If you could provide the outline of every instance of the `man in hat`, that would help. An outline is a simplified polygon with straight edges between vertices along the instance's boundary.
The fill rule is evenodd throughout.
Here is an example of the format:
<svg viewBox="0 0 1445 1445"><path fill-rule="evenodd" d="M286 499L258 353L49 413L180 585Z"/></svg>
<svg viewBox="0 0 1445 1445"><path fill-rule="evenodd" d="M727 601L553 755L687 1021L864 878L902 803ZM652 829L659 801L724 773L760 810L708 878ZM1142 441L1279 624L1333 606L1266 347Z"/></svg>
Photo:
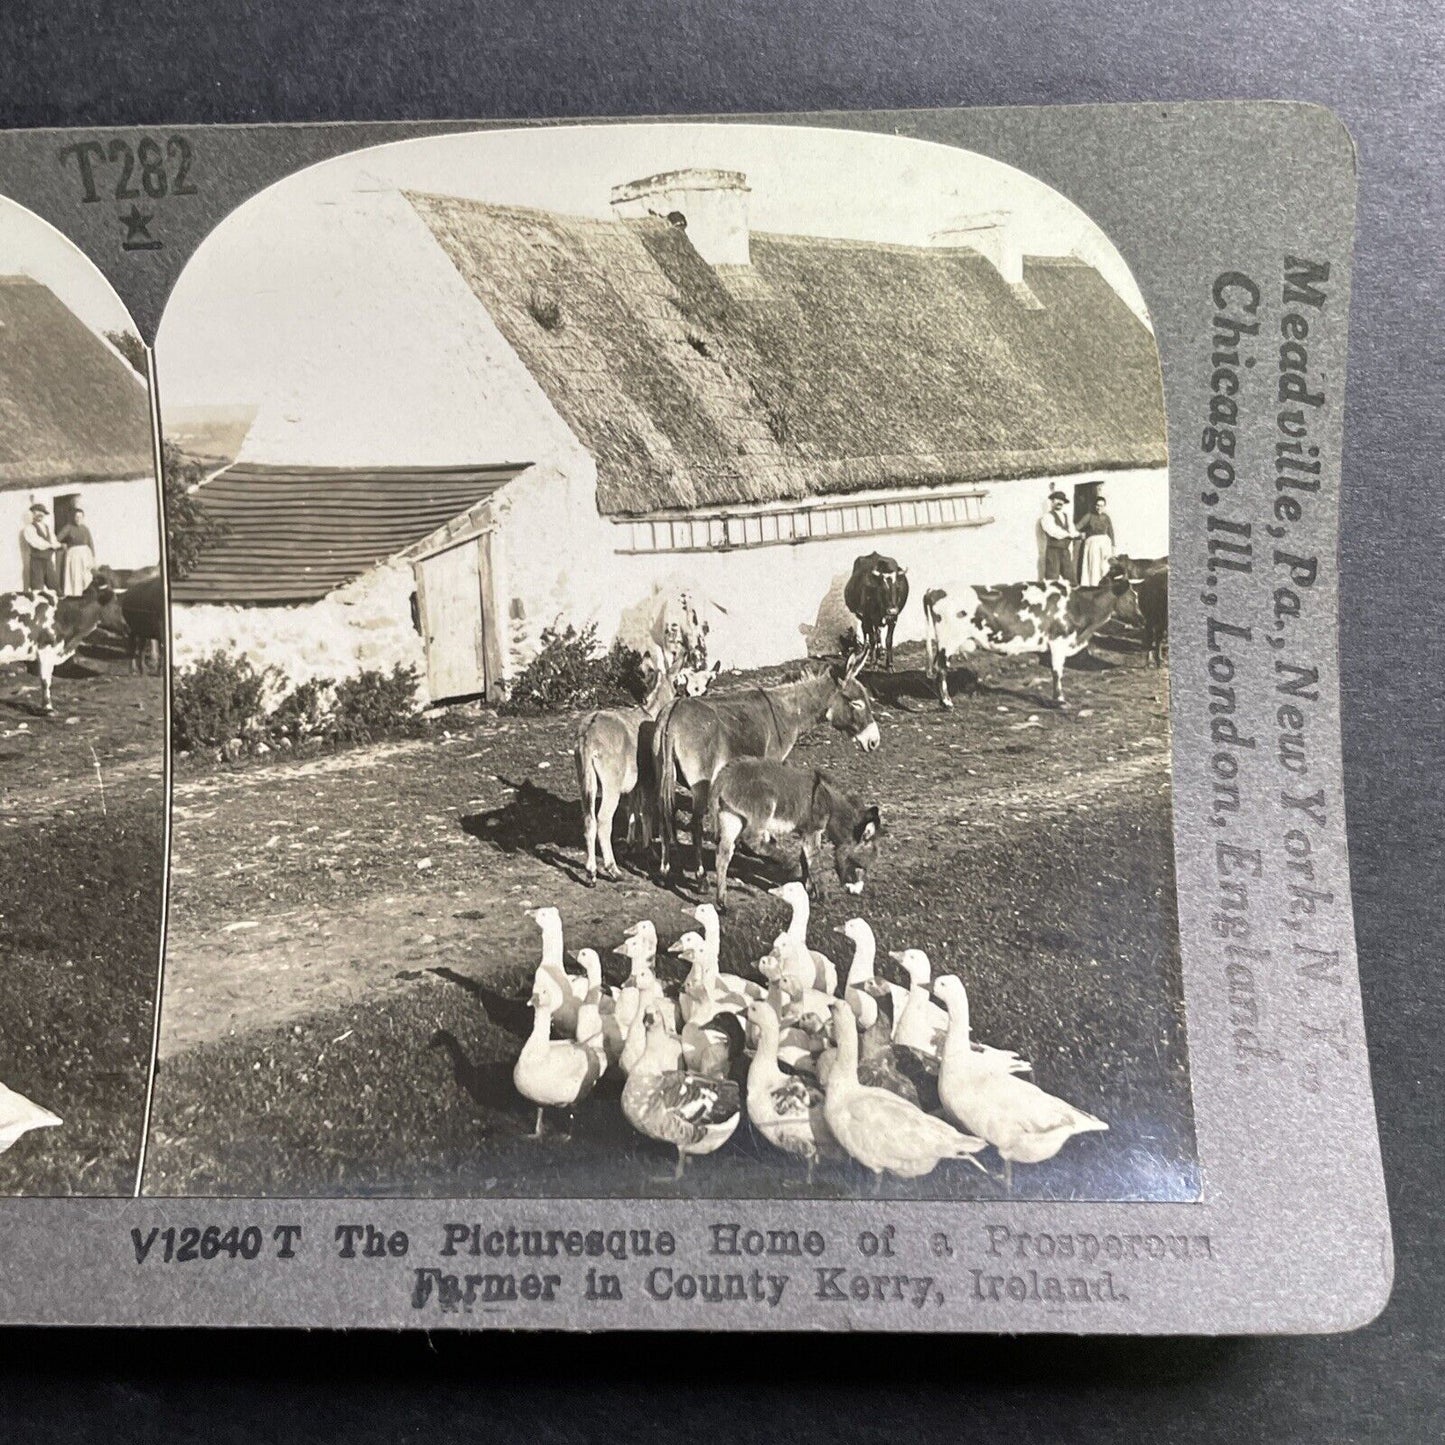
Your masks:
<svg viewBox="0 0 1445 1445"><path fill-rule="evenodd" d="M52 527L49 510L45 503L38 501L31 504L28 524L22 529L21 538L25 548L26 562L25 586L30 590L45 588L58 592L57 558L61 548Z"/></svg>
<svg viewBox="0 0 1445 1445"><path fill-rule="evenodd" d="M1063 491L1055 490L1049 495L1049 508L1038 523L1044 539L1042 574L1044 581L1059 579L1072 583L1077 580L1074 562L1074 544L1079 535L1075 529L1069 511L1069 498Z"/></svg>

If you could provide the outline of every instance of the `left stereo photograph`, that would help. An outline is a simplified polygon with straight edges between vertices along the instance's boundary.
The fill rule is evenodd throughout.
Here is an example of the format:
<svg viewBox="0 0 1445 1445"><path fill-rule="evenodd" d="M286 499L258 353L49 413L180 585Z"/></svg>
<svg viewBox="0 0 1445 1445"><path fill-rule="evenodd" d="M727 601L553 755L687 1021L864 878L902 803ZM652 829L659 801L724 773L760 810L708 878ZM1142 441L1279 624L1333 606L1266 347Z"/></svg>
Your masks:
<svg viewBox="0 0 1445 1445"><path fill-rule="evenodd" d="M0 197L0 1196L133 1195L142 1152L155 1021L165 878L165 607L161 514L145 349L124 305L89 259L39 217Z"/></svg>

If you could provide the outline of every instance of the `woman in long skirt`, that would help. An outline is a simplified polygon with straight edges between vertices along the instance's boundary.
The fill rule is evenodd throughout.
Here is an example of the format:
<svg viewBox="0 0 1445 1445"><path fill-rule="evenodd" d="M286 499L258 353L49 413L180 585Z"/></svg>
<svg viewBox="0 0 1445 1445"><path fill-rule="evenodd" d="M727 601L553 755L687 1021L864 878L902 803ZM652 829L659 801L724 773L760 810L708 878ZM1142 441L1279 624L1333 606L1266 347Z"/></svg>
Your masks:
<svg viewBox="0 0 1445 1445"><path fill-rule="evenodd" d="M1101 496L1096 499L1094 511L1084 518L1078 530L1084 539L1080 564L1080 585L1093 587L1102 584L1115 553L1113 523L1107 512L1105 499Z"/></svg>
<svg viewBox="0 0 1445 1445"><path fill-rule="evenodd" d="M65 596L78 596L85 592L94 575L95 557L93 539L84 519L84 512L77 508L71 521L60 532L59 541L65 545L63 580L63 590Z"/></svg>

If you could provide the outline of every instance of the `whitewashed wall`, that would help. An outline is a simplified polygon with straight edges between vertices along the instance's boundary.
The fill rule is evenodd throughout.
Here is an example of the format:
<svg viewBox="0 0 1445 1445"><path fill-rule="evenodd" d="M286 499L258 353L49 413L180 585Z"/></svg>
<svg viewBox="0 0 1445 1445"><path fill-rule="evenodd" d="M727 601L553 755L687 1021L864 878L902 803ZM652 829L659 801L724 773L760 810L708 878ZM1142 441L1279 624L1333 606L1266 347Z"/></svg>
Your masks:
<svg viewBox="0 0 1445 1445"><path fill-rule="evenodd" d="M54 517L54 497L77 492L95 543L98 563L126 569L153 566L159 563L160 547L157 491L153 478L148 478L68 485L50 489L20 490L0 493L0 591L18 590L23 584L23 550L19 535L29 519L29 507L34 500L46 501Z"/></svg>
<svg viewBox="0 0 1445 1445"><path fill-rule="evenodd" d="M999 583L1036 577L1039 573L1038 523L1052 489L1092 478L1086 474L1077 478L1015 480L989 485L983 511L995 519L985 526L843 538L711 553L614 555L604 566L554 550L548 565L580 567L567 587L560 579L547 600L550 609L570 595L577 621L596 618L602 639L609 640L622 628L635 633L648 598L658 601L686 587L711 622L710 653L729 667L762 666L836 649L838 636L854 623L841 597L855 557L875 550L894 557L908 569L911 595L895 636L898 642L923 639L922 594L931 586L944 582ZM1109 473L1106 488L1120 550L1151 557L1168 552L1168 483L1165 469ZM574 538L593 529L580 523L571 530ZM618 530L608 525L611 546L616 546Z"/></svg>
<svg viewBox="0 0 1445 1445"><path fill-rule="evenodd" d="M410 598L415 586L411 567L398 561L376 568L318 602L295 605L242 605L174 604L172 622L175 665L181 669L218 650L242 654L259 669L273 664L289 678L289 685L318 677L340 680L370 668L389 672L397 663L415 665L422 682L420 694L425 701L426 663L422 641L411 621ZM268 705L273 705L289 687L278 684L269 691Z"/></svg>

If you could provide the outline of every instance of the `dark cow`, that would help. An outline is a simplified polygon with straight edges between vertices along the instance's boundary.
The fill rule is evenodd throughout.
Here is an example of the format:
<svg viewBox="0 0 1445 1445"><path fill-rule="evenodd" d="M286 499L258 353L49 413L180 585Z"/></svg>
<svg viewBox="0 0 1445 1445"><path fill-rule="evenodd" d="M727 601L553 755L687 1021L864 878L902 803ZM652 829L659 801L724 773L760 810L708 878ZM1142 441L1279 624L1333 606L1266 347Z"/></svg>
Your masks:
<svg viewBox="0 0 1445 1445"><path fill-rule="evenodd" d="M654 780L657 791L657 818L663 875L671 871L671 849L675 839L675 798L678 775L692 792L692 825L696 873L703 875L703 831L711 785L727 764L736 758L786 759L804 731L825 719L868 752L879 746L880 735L868 692L857 679L864 658L861 651L838 669L810 670L798 681L702 698L680 698L660 712L653 737Z"/></svg>
<svg viewBox="0 0 1445 1445"><path fill-rule="evenodd" d="M1168 633L1168 567L1166 559L1162 565L1133 584L1139 612L1143 621L1145 648L1155 666L1162 666L1162 654Z"/></svg>
<svg viewBox="0 0 1445 1445"><path fill-rule="evenodd" d="M812 888L811 866L825 839L833 845L835 870L846 891L852 894L862 893L867 869L876 857L877 838L883 829L877 805L866 805L840 788L821 770L802 770L772 759L746 758L729 763L716 778L711 791L711 819L717 838L715 903L719 909L725 908L728 866L739 841L754 847L782 837L796 837L800 843L800 866L802 882Z"/></svg>
<svg viewBox="0 0 1445 1445"><path fill-rule="evenodd" d="M1168 556L1151 559L1139 559L1121 556L1119 560L1130 580L1137 582L1150 575L1161 570L1168 570Z"/></svg>
<svg viewBox="0 0 1445 1445"><path fill-rule="evenodd" d="M166 613L164 587L161 577L157 574L134 583L118 594L120 608L131 643L131 664L137 673L144 673L146 653L154 651L156 673L160 673L162 652L166 639Z"/></svg>
<svg viewBox="0 0 1445 1445"><path fill-rule="evenodd" d="M39 671L42 711L52 714L51 681L55 667L69 659L81 643L103 622L118 629L124 622L116 616L114 588L102 577L96 577L81 596L61 598L48 589L24 592L0 593L0 665L17 662L35 662Z"/></svg>
<svg viewBox="0 0 1445 1445"><path fill-rule="evenodd" d="M1062 672L1066 659L1083 650L1095 633L1113 617L1141 625L1142 620L1127 571L1127 558L1116 557L1102 584L1092 587L1073 586L1061 581L1017 583L994 587L960 586L928 590L924 599L927 634L927 676L936 679L942 706L952 707L947 684L948 659L980 648L1005 655L1047 653L1053 678L1054 701L1064 704Z"/></svg>
<svg viewBox="0 0 1445 1445"><path fill-rule="evenodd" d="M844 591L845 605L861 622L866 651L865 663L876 665L882 629L886 626L885 668L891 672L893 665L893 643L897 620L908 599L909 589L906 572L895 559L874 552L857 558Z"/></svg>

